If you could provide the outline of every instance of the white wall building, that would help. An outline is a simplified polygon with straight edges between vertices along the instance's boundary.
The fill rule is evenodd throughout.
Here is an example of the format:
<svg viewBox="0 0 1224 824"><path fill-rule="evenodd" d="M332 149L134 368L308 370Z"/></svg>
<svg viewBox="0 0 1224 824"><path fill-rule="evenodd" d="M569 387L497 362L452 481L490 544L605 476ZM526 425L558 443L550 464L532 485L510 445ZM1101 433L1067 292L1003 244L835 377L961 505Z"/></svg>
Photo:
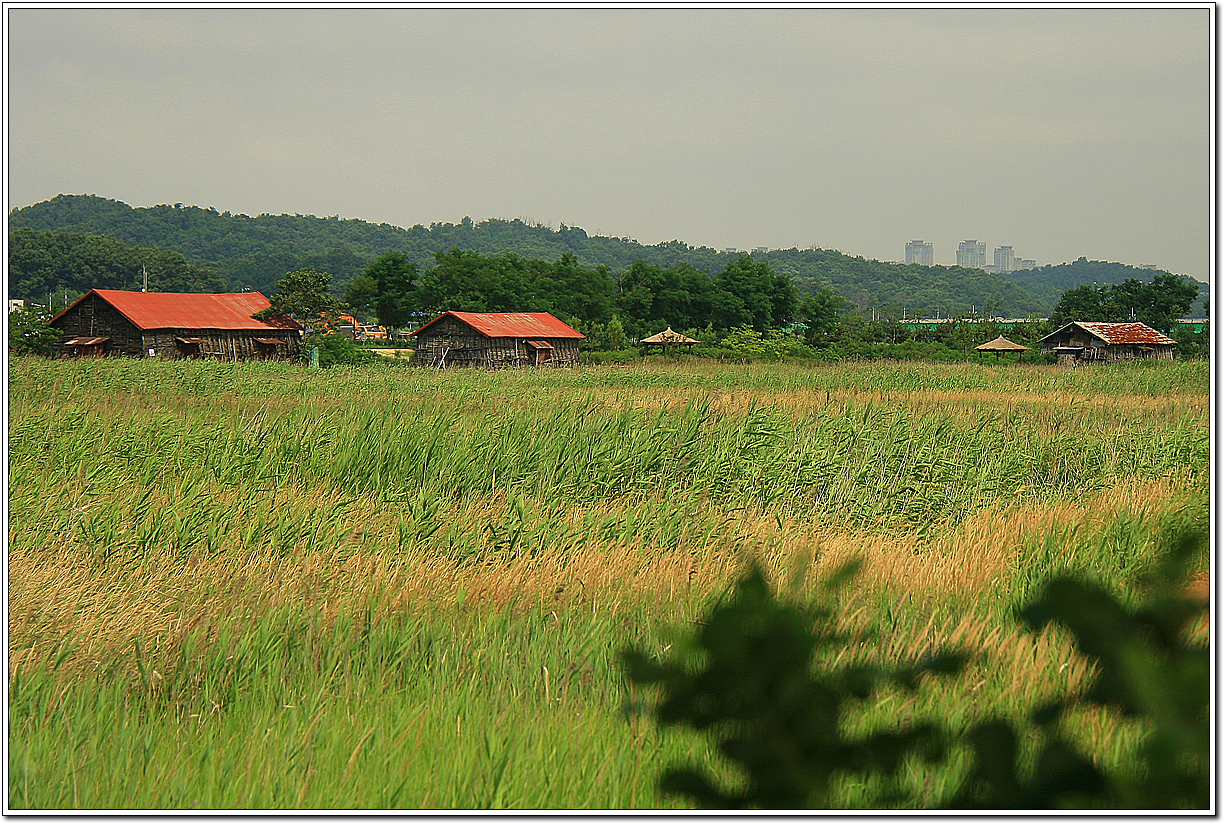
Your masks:
<svg viewBox="0 0 1224 824"><path fill-rule="evenodd" d="M959 244L957 251L957 266L980 269L986 267L987 243L974 240L965 240Z"/></svg>
<svg viewBox="0 0 1224 824"><path fill-rule="evenodd" d="M907 264L916 264L924 266L933 266L933 244L919 240L914 240L907 243L905 247L905 258Z"/></svg>

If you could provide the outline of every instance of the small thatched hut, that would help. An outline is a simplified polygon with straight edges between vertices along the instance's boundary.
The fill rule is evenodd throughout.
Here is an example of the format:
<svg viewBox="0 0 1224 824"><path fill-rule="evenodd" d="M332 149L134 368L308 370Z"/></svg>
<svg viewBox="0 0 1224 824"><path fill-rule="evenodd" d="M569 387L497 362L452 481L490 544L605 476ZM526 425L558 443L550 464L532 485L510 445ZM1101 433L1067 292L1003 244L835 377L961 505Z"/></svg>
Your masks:
<svg viewBox="0 0 1224 824"><path fill-rule="evenodd" d="M664 331L642 339L639 343L649 346L661 346L666 352L671 346L680 345L688 346L690 353L693 345L700 342L674 331L669 327Z"/></svg>
<svg viewBox="0 0 1224 824"><path fill-rule="evenodd" d="M1028 347L1013 342L1000 335L996 339L975 347L976 351L983 352L994 352L996 355L996 363L1000 359L1001 355L1008 352L1016 352L1020 353L1020 361L1022 362L1024 351L1028 351Z"/></svg>

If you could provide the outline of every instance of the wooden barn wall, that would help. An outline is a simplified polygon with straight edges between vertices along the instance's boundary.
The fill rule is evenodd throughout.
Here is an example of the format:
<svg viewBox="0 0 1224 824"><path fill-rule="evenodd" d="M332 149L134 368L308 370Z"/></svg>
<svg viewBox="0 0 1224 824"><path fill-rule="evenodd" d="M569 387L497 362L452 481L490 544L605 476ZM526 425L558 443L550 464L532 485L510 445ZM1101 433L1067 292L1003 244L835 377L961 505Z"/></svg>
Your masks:
<svg viewBox="0 0 1224 824"><path fill-rule="evenodd" d="M1112 363L1125 360L1146 359L1174 360L1173 344L1145 344L1150 348L1142 349L1139 344L1108 344L1079 330L1073 330L1045 343L1043 352L1052 352L1055 347L1083 347L1083 351L1075 355L1068 354L1059 356L1058 365L1069 365L1072 361L1085 363L1090 362L1099 362Z"/></svg>
<svg viewBox="0 0 1224 824"><path fill-rule="evenodd" d="M282 359L296 356L301 352L296 332L284 330L260 330L162 329L144 331L144 350L154 349L154 357L169 359L178 359L182 357L176 337L197 338L201 340L198 357L225 360L259 359L264 356L261 351L262 347L255 342L255 338L278 339L283 343L275 348L273 358Z"/></svg>
<svg viewBox="0 0 1224 824"><path fill-rule="evenodd" d="M247 330L171 329L141 330L111 305L94 294L73 307L53 324L61 331L60 356L74 355L74 347L65 346L63 342L78 337L110 337L104 345L103 354L109 356L149 357L148 350L154 350L153 358L178 359L182 356L175 337L200 338L199 357L227 360L257 359L262 356L261 347L255 343L255 338L278 339L284 342L275 348L274 358L296 357L301 351L297 331L275 329Z"/></svg>
<svg viewBox="0 0 1224 824"><path fill-rule="evenodd" d="M144 355L143 337L140 329L107 302L95 295L91 295L74 306L65 314L56 320L53 326L62 331L59 353L66 355L73 355L73 347L64 346L65 341L78 337L110 337L104 346L104 353L108 355L126 355L136 357Z"/></svg>
<svg viewBox="0 0 1224 824"><path fill-rule="evenodd" d="M525 344L526 338L488 338L471 327L452 317L445 317L417 337L417 347L412 361L413 365L437 368L441 365L446 368L456 367L511 368L531 366L535 363L535 350ZM545 340L553 346L550 358L542 366L563 366L576 365L579 361L578 341L574 339L532 337L531 340Z"/></svg>

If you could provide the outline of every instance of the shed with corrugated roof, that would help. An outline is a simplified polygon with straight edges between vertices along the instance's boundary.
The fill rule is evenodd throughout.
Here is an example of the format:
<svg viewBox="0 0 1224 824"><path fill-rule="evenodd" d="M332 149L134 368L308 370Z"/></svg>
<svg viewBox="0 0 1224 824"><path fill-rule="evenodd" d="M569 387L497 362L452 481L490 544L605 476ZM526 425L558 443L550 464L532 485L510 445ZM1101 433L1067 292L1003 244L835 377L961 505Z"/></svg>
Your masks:
<svg viewBox="0 0 1224 824"><path fill-rule="evenodd" d="M1141 359L1153 359L1172 360L1176 340L1140 322L1092 322L1078 321L1069 323L1039 340L1043 353L1055 353L1059 366L1074 366L1085 363Z"/></svg>
<svg viewBox="0 0 1224 824"><path fill-rule="evenodd" d="M295 358L300 352L301 325L287 317L264 321L251 316L271 306L269 300L259 292L220 294L186 293L153 293L95 289L86 293L49 322L62 333L58 354L62 356L99 357L115 355L169 359L192 358L214 358L226 360Z"/></svg>
<svg viewBox="0 0 1224 824"><path fill-rule="evenodd" d="M579 363L579 341L586 337L548 313L487 313L447 311L410 333L418 342L412 361L414 365L442 368L462 366L493 368L532 366L570 366Z"/></svg>

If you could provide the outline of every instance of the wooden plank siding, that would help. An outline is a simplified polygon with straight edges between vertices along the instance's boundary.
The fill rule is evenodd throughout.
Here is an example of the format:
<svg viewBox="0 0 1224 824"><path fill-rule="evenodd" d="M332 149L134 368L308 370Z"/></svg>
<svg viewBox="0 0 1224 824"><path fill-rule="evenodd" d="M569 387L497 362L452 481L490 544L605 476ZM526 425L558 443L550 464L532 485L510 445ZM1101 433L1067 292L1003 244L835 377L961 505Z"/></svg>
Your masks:
<svg viewBox="0 0 1224 824"><path fill-rule="evenodd" d="M260 329L204 329L196 328L140 329L119 311L97 295L87 295L84 299L57 318L53 325L61 332L60 344L57 348L57 357L74 356L76 347L67 345L68 341L78 338L108 337L97 354L104 356L152 357L162 359L179 359L193 357L238 360L294 357L301 353L297 331L268 328ZM199 338L199 345L184 345L177 338ZM277 345L259 344L257 338L279 340Z"/></svg>
<svg viewBox="0 0 1224 824"><path fill-rule="evenodd" d="M1071 365L1075 362L1097 362L1112 363L1125 360L1145 359L1174 360L1173 345L1165 344L1109 344L1082 331L1059 336L1042 347L1044 352L1049 353L1057 349L1080 348L1078 353L1058 352L1059 365Z"/></svg>
<svg viewBox="0 0 1224 824"><path fill-rule="evenodd" d="M578 341L572 338L520 337L488 337L455 318L447 316L440 319L419 335L412 363L417 366L440 368L460 367L515 368L530 366L573 366L579 362ZM552 350L540 350L528 345L528 340L544 341L552 346Z"/></svg>

